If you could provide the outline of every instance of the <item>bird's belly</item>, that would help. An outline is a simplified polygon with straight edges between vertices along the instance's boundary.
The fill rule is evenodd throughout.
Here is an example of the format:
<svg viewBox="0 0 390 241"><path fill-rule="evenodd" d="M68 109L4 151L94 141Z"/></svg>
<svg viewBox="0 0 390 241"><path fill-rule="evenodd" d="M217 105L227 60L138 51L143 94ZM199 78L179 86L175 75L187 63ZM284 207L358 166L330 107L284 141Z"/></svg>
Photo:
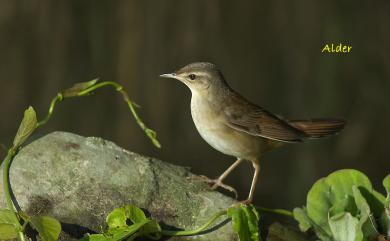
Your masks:
<svg viewBox="0 0 390 241"><path fill-rule="evenodd" d="M261 152L257 141L249 140L253 138L248 138L242 135L235 133L228 129L224 128L218 129L214 129L204 128L197 126L198 131L204 140L214 148L219 151L225 154L246 159L255 159L260 156Z"/></svg>
<svg viewBox="0 0 390 241"><path fill-rule="evenodd" d="M268 140L260 137L250 135L246 133L235 130L226 125L225 121L216 113L212 111L202 110L202 112L197 108L192 108L192 116L196 127L202 138L215 149L225 154L249 160L254 160L260 158L262 152L268 149Z"/></svg>

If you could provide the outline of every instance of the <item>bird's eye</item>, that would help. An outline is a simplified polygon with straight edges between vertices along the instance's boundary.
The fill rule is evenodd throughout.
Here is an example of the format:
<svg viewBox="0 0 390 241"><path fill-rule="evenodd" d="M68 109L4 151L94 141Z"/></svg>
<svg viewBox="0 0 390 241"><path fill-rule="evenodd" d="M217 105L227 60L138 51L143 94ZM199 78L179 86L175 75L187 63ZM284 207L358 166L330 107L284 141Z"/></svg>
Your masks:
<svg viewBox="0 0 390 241"><path fill-rule="evenodd" d="M196 75L195 74L191 74L188 76L191 80L195 80L196 79Z"/></svg>

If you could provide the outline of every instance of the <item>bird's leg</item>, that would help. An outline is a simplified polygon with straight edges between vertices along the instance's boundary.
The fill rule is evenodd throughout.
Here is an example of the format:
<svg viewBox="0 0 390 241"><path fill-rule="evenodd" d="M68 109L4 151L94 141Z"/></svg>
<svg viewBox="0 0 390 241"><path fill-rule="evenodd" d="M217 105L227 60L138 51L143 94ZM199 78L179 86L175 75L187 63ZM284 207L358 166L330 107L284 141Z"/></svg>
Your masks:
<svg viewBox="0 0 390 241"><path fill-rule="evenodd" d="M248 204L252 203L255 190L257 182L259 175L260 170L260 166L258 162L253 162L253 166L255 170L249 194L247 199L241 202L247 204Z"/></svg>
<svg viewBox="0 0 390 241"><path fill-rule="evenodd" d="M213 186L212 185L212 189L216 189L217 187L221 187L233 192L237 195L237 193L235 189L227 185L223 184L222 180L223 181L243 160L244 159L238 158L235 162L216 179Z"/></svg>
<svg viewBox="0 0 390 241"><path fill-rule="evenodd" d="M229 191L234 193L237 199L237 191L232 187L223 183L222 181L240 164L243 160L244 159L238 158L235 162L216 179L212 179L206 178L207 179L206 182L210 184L213 184L211 188L213 190L214 190L219 187L223 188Z"/></svg>
<svg viewBox="0 0 390 241"><path fill-rule="evenodd" d="M240 158L238 158L234 163L217 178L215 183L212 188L215 189L217 188L219 184L222 184L222 182L237 166L244 160Z"/></svg>

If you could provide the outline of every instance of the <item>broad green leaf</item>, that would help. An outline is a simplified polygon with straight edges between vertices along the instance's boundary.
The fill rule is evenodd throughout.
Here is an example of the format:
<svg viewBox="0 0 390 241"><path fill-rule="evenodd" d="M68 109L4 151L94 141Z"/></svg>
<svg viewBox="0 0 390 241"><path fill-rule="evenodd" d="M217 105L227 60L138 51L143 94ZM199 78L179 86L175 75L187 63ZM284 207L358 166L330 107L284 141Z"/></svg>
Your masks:
<svg viewBox="0 0 390 241"><path fill-rule="evenodd" d="M340 199L345 197L348 195L353 195L352 186L363 187L367 188L371 193L372 189L372 186L370 181L366 175L359 171L350 169L346 169L342 170L336 171L329 175L326 179L326 184L331 187L330 197L332 201Z"/></svg>
<svg viewBox="0 0 390 241"><path fill-rule="evenodd" d="M109 228L117 228L127 226L126 221L127 218L126 217L125 213L124 208L116 208L108 215L106 219L106 223L108 224Z"/></svg>
<svg viewBox="0 0 390 241"><path fill-rule="evenodd" d="M18 225L15 222L15 220L13 212L7 209L0 209L0 223L9 224Z"/></svg>
<svg viewBox="0 0 390 241"><path fill-rule="evenodd" d="M126 221L128 219L132 221L134 223L142 222L146 220L148 220L147 219L143 211L139 208L133 205L126 205L126 206L114 209L111 213L107 216L106 221L109 227L110 228L114 228L123 227L127 226Z"/></svg>
<svg viewBox="0 0 390 241"><path fill-rule="evenodd" d="M385 208L382 214L381 219L381 226L382 226L384 231L387 236L390 236L390 175L387 175L383 181L383 186L385 187L387 194L386 201L385 199L384 206Z"/></svg>
<svg viewBox="0 0 390 241"><path fill-rule="evenodd" d="M370 240L376 237L377 235L376 226L375 221L370 217L371 213L369 205L360 191L356 186L353 186L353 193L355 202L358 209L359 209L360 215L358 215L359 219L358 225L356 227L356 240Z"/></svg>
<svg viewBox="0 0 390 241"><path fill-rule="evenodd" d="M232 207L227 210L227 214L232 220L232 225L233 229L238 235L240 241L245 241L250 240L249 237L250 236L249 231L245 217L245 215L242 210L241 207Z"/></svg>
<svg viewBox="0 0 390 241"><path fill-rule="evenodd" d="M145 236L153 240L157 240L161 239L161 228L158 222L154 220L151 220L143 226L138 232L140 236Z"/></svg>
<svg viewBox="0 0 390 241"><path fill-rule="evenodd" d="M96 84L98 80L99 79L95 79L93 80L74 84L71 88L65 89L67 90L62 91L62 95L65 97L71 97L78 96L80 92L81 92Z"/></svg>
<svg viewBox="0 0 390 241"><path fill-rule="evenodd" d="M237 207L230 207L227 211L227 215L232 219L232 223L233 229L238 235L240 241L259 241L258 222L259 216L252 205L248 206L242 204L241 206Z"/></svg>
<svg viewBox="0 0 390 241"><path fill-rule="evenodd" d="M33 108L31 106L26 110L25 110L23 119L20 125L16 135L14 139L13 146L15 148L17 148L25 142L26 140L32 133L36 128L37 126L37 119L36 114Z"/></svg>
<svg viewBox="0 0 390 241"><path fill-rule="evenodd" d="M384 210L385 197L381 194L378 192L374 190L369 190L364 187L358 187L359 190L364 198L367 202L370 208L371 212L374 216L375 218L379 218L383 212Z"/></svg>
<svg viewBox="0 0 390 241"><path fill-rule="evenodd" d="M259 215L253 205L246 206L244 205L243 204L242 208L248 221L248 226L251 238L251 240L255 240L258 241L259 239L259 225L258 221L259 219Z"/></svg>
<svg viewBox="0 0 390 241"><path fill-rule="evenodd" d="M108 238L103 234L94 234L90 235L88 234L87 236L83 237L84 238L77 240L80 241L107 241L110 239Z"/></svg>
<svg viewBox="0 0 390 241"><path fill-rule="evenodd" d="M131 240L131 236L136 234L143 226L149 222L149 220L146 220L139 222L132 225L131 226L123 227L115 229L111 229L107 232L107 236L108 236L111 238L107 240L114 241L127 240Z"/></svg>
<svg viewBox="0 0 390 241"><path fill-rule="evenodd" d="M294 218L294 219L298 221L300 230L303 232L304 232L308 231L311 227L311 221L306 212L305 208L294 208L293 212Z"/></svg>
<svg viewBox="0 0 390 241"><path fill-rule="evenodd" d="M325 177L317 181L310 190L307 197L307 208L306 206L307 213L310 219L319 226L329 235L332 235L328 224L328 213L332 205L329 195L330 193L330 187L325 182Z"/></svg>
<svg viewBox="0 0 390 241"><path fill-rule="evenodd" d="M361 239L356 239L356 231L358 224L358 219L354 217L349 213L341 213L335 216L334 216L329 219L329 225L332 232L334 241L361 241Z"/></svg>
<svg viewBox="0 0 390 241"><path fill-rule="evenodd" d="M390 195L390 174L388 175L387 175L383 181L383 185L385 188L388 195Z"/></svg>
<svg viewBox="0 0 390 241"><path fill-rule="evenodd" d="M311 228L313 228L316 234L321 240L326 241L332 241L331 235L326 232L318 225L313 222L308 216L305 207L301 208L296 208L293 210L294 218L299 222L299 226L302 232L306 232L307 231Z"/></svg>
<svg viewBox="0 0 390 241"><path fill-rule="evenodd" d="M83 238L78 240L79 241L115 241L128 240L132 240L132 237L137 234L137 231L142 227L150 221L148 220L144 220L144 221L136 223L130 226L108 229L110 230L106 233L102 234L95 234L89 235Z"/></svg>
<svg viewBox="0 0 390 241"><path fill-rule="evenodd" d="M383 228L384 234L386 234L386 236L390 237L390 211L387 209L382 215L380 221L381 225Z"/></svg>
<svg viewBox="0 0 390 241"><path fill-rule="evenodd" d="M11 224L7 223L0 223L0 240L7 240L14 239L18 237L18 232L15 226Z"/></svg>
<svg viewBox="0 0 390 241"><path fill-rule="evenodd" d="M353 196L352 186L362 187L369 191L367 192L372 194L372 186L368 178L362 173L356 170L347 169L334 172L325 178L321 179L314 184L308 194L307 201L307 212L309 217L329 235L331 234L328 219L329 212L332 211L332 214L337 215L334 211L338 208L337 212L344 212L348 210L340 210L343 204L343 199L347 199L344 204L349 204L348 199ZM350 205L346 205L346 209L354 209Z"/></svg>
<svg viewBox="0 0 390 241"><path fill-rule="evenodd" d="M37 217L32 217L30 218L30 222L33 228L37 230L42 241L57 241L60 233L61 231L61 224L55 219L51 217L47 216L35 216Z"/></svg>
<svg viewBox="0 0 390 241"><path fill-rule="evenodd" d="M126 205L125 207L124 205L125 212L127 217L134 223L142 222L146 220L148 220L147 219L143 211L139 208L133 205Z"/></svg>
<svg viewBox="0 0 390 241"><path fill-rule="evenodd" d="M329 216L333 216L339 214L339 213L348 212L352 214L354 216L357 214L358 210L356 206L356 204L353 197L352 196L348 196L342 199L336 200L332 207L330 208L329 212Z"/></svg>

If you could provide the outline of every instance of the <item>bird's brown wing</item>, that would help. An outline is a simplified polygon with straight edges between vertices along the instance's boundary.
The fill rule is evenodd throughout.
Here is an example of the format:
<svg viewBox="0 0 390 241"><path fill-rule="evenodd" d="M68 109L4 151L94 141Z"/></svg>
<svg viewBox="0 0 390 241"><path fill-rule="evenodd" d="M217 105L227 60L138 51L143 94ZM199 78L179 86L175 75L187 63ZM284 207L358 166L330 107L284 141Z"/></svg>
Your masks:
<svg viewBox="0 0 390 241"><path fill-rule="evenodd" d="M300 142L307 136L304 132L288 124L287 122L273 114L247 101L240 96L236 96L236 100L226 104L223 110L228 126L236 130L248 133L248 134L284 142Z"/></svg>

